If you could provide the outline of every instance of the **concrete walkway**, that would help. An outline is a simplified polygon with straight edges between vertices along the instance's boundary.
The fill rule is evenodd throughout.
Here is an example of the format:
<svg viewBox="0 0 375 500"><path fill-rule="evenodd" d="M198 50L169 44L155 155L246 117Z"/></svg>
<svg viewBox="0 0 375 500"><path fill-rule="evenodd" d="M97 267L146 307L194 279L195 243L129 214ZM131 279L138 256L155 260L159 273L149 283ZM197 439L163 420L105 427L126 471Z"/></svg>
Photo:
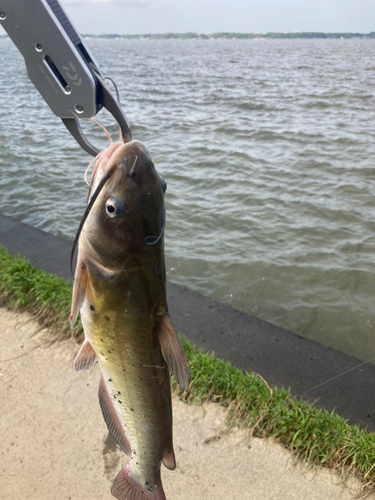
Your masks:
<svg viewBox="0 0 375 500"><path fill-rule="evenodd" d="M78 347L72 340L48 345L49 333L39 329L33 318L26 314L17 314L0 307L0 395L1 407L0 430L0 500L104 500L113 498L110 493L112 480L128 460L108 435L100 410L97 398L99 371L97 365L87 372L74 373L72 363ZM177 471L171 472L163 467L163 483L167 500L352 500L362 485L353 478L346 478L347 487L343 486L344 478L325 469L311 470L299 463L285 450L270 440L254 439L240 432L220 435L224 424L222 407L216 405L190 406L174 400L174 441L177 464Z"/></svg>

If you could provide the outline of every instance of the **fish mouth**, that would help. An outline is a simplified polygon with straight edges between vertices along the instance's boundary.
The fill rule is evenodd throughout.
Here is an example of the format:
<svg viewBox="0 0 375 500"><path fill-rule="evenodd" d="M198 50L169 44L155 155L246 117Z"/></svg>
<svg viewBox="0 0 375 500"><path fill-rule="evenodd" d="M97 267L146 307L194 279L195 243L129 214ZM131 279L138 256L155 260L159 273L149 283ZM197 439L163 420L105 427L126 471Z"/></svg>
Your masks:
<svg viewBox="0 0 375 500"><path fill-rule="evenodd" d="M109 170L121 166L126 174L133 178L140 169L148 165L153 165L151 157L145 146L140 142L136 140L123 144L114 150L107 165L107 169L103 171L103 175L106 175Z"/></svg>
<svg viewBox="0 0 375 500"><path fill-rule="evenodd" d="M108 171L116 165L122 164L124 166L127 173L133 173L138 161L142 156L144 161L152 163L152 160L148 151L140 141L134 140L126 143L120 142L112 143L108 148L99 153L97 157L92 161L96 161L96 163L92 173L90 184L86 181L89 186L87 201L88 204L92 192L95 192L102 178L107 175ZM91 162L86 172L85 177L88 171L92 164Z"/></svg>

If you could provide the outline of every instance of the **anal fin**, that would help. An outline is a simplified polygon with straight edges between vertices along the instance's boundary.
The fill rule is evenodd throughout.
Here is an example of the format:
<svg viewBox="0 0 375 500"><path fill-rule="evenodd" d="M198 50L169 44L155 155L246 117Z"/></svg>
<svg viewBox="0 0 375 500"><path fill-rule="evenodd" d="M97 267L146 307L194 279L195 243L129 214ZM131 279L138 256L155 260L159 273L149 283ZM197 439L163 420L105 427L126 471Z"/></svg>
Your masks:
<svg viewBox="0 0 375 500"><path fill-rule="evenodd" d="M175 377L178 383L183 390L188 391L190 378L190 373L188 361L177 333L174 328L168 314L162 316L158 338L160 343L163 356L170 370Z"/></svg>
<svg viewBox="0 0 375 500"><path fill-rule="evenodd" d="M86 370L90 368L97 360L96 354L89 341L85 340L77 354L77 355L74 361L74 367L75 371Z"/></svg>
<svg viewBox="0 0 375 500"><path fill-rule="evenodd" d="M113 404L105 382L102 375L99 386L99 394L98 392L100 406L102 411L103 417L107 426L108 430L110 434L125 454L130 455L131 453L131 447L129 442L126 436L125 431L118 416L115 408Z"/></svg>

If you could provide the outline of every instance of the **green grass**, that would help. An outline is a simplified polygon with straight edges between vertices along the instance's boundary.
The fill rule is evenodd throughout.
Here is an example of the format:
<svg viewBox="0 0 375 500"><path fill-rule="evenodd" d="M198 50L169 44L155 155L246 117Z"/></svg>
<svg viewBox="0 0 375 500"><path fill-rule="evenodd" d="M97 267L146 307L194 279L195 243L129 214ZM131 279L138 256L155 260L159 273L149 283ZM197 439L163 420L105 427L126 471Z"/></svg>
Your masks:
<svg viewBox="0 0 375 500"><path fill-rule="evenodd" d="M227 408L228 427L240 426L249 429L256 436L273 438L311 465L321 465L353 471L361 477L366 485L366 491L375 491L375 435L350 425L337 414L318 409L312 405L291 396L290 392L283 388L270 387L261 377L251 373L245 373L235 368L229 363L218 359L213 355L206 354L188 341L183 341L184 348L190 364L191 372L190 391L182 394L172 376L172 387L185 402L196 402L211 401L219 403ZM43 325L54 328L57 333L72 335L68 322L70 307L72 284L35 268L27 260L9 255L5 247L0 246L0 297L4 303L13 308L27 310L36 316ZM78 339L82 333L82 327L80 321L73 333Z"/></svg>
<svg viewBox="0 0 375 500"><path fill-rule="evenodd" d="M47 274L43 271L35 268L30 262L23 258L11 256L3 245L0 245L0 297L9 306L16 309L25 309L36 316L43 325L52 329L57 333L73 335L79 337L83 332L82 326L80 321L73 331L70 328L68 318L69 318L71 297L72 293L72 284L52 274Z"/></svg>
<svg viewBox="0 0 375 500"><path fill-rule="evenodd" d="M292 397L289 391L283 388L269 387L265 381L254 373L244 373L227 362L218 359L213 355L208 355L188 342L184 342L184 348L189 360L192 376L189 393L184 396L180 390L180 396L187 401L217 401L225 405L228 409L229 426L240 425L250 429L255 436L273 438L304 460L310 464L328 466L332 468L350 469L364 479L367 484L367 491L373 491L375 484L375 435L348 424L345 419L332 412L321 410L306 402ZM178 390L175 380L174 389Z"/></svg>

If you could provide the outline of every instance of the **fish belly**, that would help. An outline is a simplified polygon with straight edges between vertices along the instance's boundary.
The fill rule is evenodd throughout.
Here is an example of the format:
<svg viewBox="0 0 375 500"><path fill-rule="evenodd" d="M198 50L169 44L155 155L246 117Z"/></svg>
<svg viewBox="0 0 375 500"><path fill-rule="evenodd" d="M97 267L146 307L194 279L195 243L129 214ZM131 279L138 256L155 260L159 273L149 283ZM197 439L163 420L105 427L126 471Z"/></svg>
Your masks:
<svg viewBox="0 0 375 500"><path fill-rule="evenodd" d="M82 316L87 337L96 353L110 398L123 427L131 449L131 476L142 486L153 485L160 479L160 464L164 456L173 449L172 440L172 415L169 371L161 352L160 346L155 335L155 319L134 317L127 313L109 312L102 314L96 310L94 314L86 303Z"/></svg>

